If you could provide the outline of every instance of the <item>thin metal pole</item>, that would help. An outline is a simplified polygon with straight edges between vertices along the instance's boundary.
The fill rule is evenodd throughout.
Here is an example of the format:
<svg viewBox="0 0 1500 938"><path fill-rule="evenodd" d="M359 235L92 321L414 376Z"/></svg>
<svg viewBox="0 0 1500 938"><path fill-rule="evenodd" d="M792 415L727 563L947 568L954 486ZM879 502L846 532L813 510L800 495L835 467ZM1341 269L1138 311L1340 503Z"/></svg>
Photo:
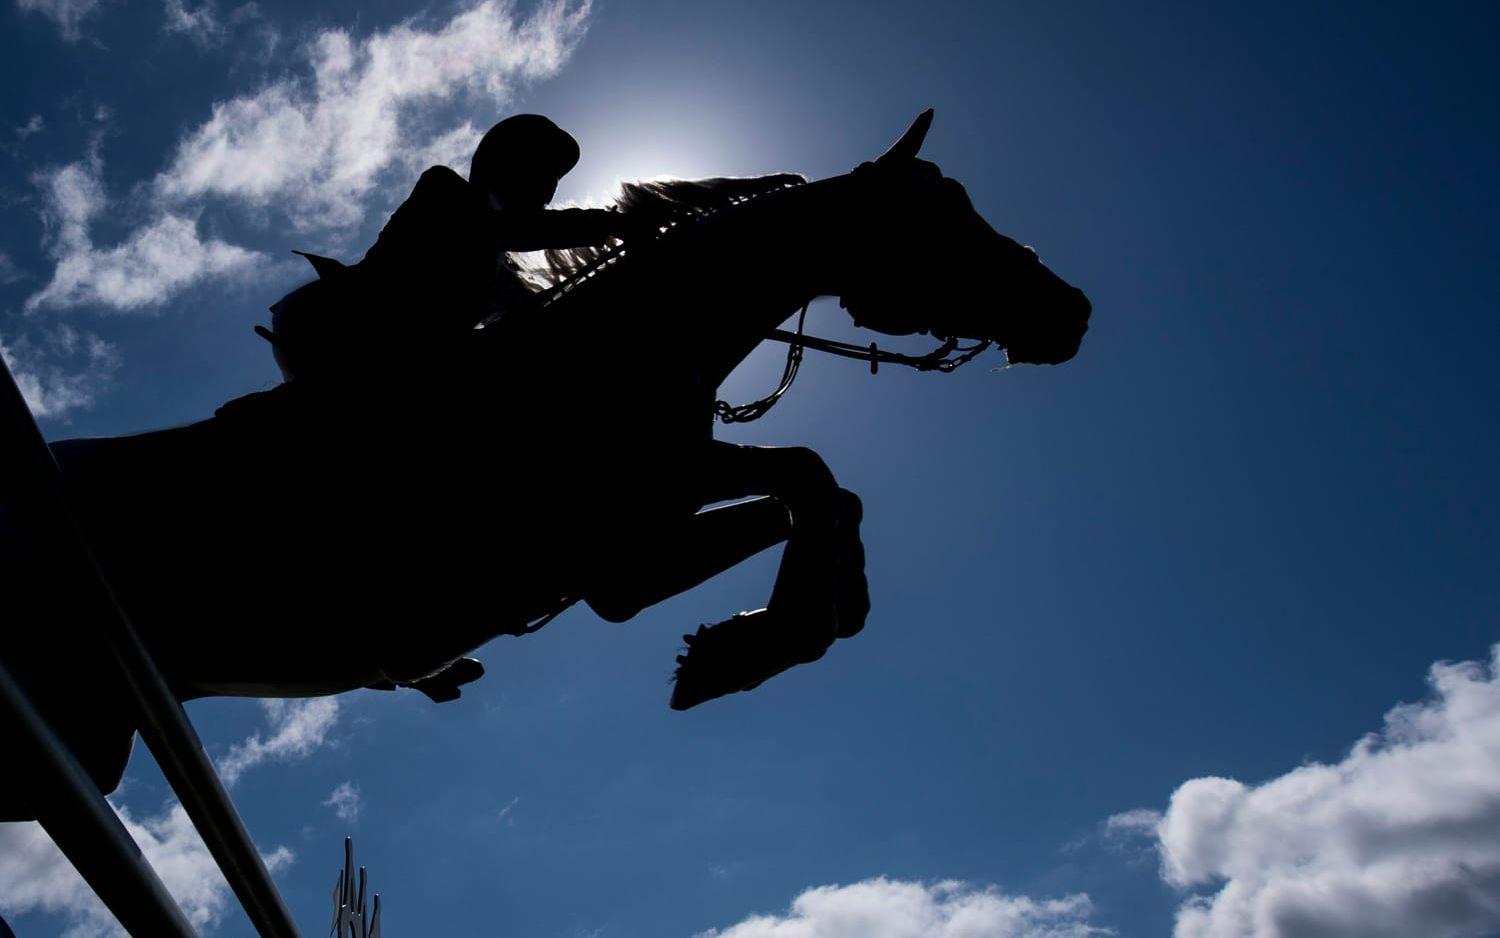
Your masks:
<svg viewBox="0 0 1500 938"><path fill-rule="evenodd" d="M263 938L296 938L298 931L264 864L187 717L118 600L68 502L62 476L8 368L0 365L0 471L10 492L25 493L11 504L16 518L37 543L58 545L68 569L76 572L79 606L88 622L96 624L117 659L140 716L142 737L252 922Z"/></svg>
<svg viewBox="0 0 1500 938"><path fill-rule="evenodd" d="M120 820L79 763L39 714L4 662L0 660L0 705L5 712L0 728L12 766L25 769L7 773L8 784L15 789L49 835L124 928L132 935L194 938L195 932ZM0 935L11 934L0 922Z"/></svg>

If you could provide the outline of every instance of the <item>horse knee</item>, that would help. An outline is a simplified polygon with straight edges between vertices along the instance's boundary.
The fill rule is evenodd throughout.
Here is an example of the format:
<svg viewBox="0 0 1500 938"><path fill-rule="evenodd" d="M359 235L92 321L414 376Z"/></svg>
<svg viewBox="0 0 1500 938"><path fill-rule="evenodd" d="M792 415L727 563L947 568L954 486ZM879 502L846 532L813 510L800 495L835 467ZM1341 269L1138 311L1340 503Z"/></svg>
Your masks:
<svg viewBox="0 0 1500 938"><path fill-rule="evenodd" d="M784 461L785 491L777 493L787 502L825 502L833 499L838 489L836 479L824 459L813 449L798 446L786 448L780 451Z"/></svg>
<svg viewBox="0 0 1500 938"><path fill-rule="evenodd" d="M862 501L857 494L847 489L840 487L835 494L840 526L856 528L861 524L863 516L863 508Z"/></svg>

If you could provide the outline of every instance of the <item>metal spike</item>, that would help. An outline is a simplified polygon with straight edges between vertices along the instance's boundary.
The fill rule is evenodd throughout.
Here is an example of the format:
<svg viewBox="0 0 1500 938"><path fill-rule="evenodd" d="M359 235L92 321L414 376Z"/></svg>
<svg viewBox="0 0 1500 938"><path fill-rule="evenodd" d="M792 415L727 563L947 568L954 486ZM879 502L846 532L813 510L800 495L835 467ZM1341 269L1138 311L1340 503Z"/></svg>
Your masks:
<svg viewBox="0 0 1500 938"><path fill-rule="evenodd" d="M335 936L339 930L342 905L342 897L344 890L344 871L340 870L333 890L332 899L335 907L334 914L329 933L330 936Z"/></svg>
<svg viewBox="0 0 1500 938"><path fill-rule="evenodd" d="M346 836L344 845L345 849L344 879L345 889L342 905L352 906L354 895L352 852L352 837Z"/></svg>

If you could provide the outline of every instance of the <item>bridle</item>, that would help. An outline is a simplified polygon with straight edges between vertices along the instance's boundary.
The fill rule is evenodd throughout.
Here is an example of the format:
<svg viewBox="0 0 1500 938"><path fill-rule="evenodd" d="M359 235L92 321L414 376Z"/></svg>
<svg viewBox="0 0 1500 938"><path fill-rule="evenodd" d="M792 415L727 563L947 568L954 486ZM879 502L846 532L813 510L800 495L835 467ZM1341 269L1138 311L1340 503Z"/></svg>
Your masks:
<svg viewBox="0 0 1500 938"><path fill-rule="evenodd" d="M949 373L970 362L995 344L992 340L976 340L966 345L956 336L941 336L939 345L926 354L918 355L883 350L873 341L866 346L805 334L805 322L810 301L801 307L795 333L777 328L769 331L765 339L788 344L788 351L782 376L776 388L764 397L744 404L732 405L723 400L715 400L713 414L723 424L750 422L764 416L785 394L797 377L805 349L867 362L873 376L882 364L910 367L916 370ZM602 269L612 264L629 253L631 245L623 242L596 256L570 276L538 294L535 308L539 310L551 305ZM665 231L688 219L674 218L664 221Z"/></svg>
<svg viewBox="0 0 1500 938"><path fill-rule="evenodd" d="M786 343L789 347L782 377L776 389L764 397L746 404L732 405L722 400L715 401L714 414L724 424L748 422L764 416L781 398L794 382L800 368L804 350L809 348L832 355L868 362L871 375L877 374L881 363L909 367L916 370L949 373L971 361L994 345L993 340L978 340L968 345L962 345L957 337L944 337L940 345L924 355L914 355L879 349L874 341L865 346L805 334L804 328L808 305L804 305L799 312L796 332L773 328L765 337L770 340Z"/></svg>

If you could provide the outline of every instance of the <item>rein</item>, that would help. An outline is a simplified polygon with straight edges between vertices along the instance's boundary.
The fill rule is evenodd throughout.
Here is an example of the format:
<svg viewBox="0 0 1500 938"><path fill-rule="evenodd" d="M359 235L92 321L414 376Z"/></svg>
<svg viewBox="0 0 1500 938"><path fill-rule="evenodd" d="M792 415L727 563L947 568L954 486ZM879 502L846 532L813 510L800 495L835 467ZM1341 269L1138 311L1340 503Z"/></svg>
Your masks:
<svg viewBox="0 0 1500 938"><path fill-rule="evenodd" d="M993 345L992 340L981 340L972 345L960 346L957 339L952 337L945 338L942 344L929 353L919 356L882 350L872 341L867 347L839 341L803 335L799 321L799 329L795 334L779 329L771 330L766 339L800 346L842 357L869 362L871 374L877 374L880 363L911 367L919 371L933 371L949 373L972 360Z"/></svg>
<svg viewBox="0 0 1500 938"><path fill-rule="evenodd" d="M796 333L790 336L787 358L782 377L776 389L763 398L741 405L733 406L722 400L715 400L714 415L724 424L753 421L765 415L780 399L793 383L800 368L804 346L804 328L809 302L803 305L799 314Z"/></svg>
<svg viewBox="0 0 1500 938"><path fill-rule="evenodd" d="M752 421L765 415L782 397L794 381L800 368L803 352L807 348L833 355L868 362L871 375L877 374L880 363L910 367L916 370L950 373L975 358L993 345L992 340L980 340L962 347L956 337L945 337L940 345L923 356L881 350L874 341L865 346L804 334L804 325L808 306L804 305L799 314L796 332L774 329L767 334L766 339L788 344L787 359L782 378L776 389L764 397L746 404L733 406L722 400L715 401L714 412L720 422L726 424Z"/></svg>

